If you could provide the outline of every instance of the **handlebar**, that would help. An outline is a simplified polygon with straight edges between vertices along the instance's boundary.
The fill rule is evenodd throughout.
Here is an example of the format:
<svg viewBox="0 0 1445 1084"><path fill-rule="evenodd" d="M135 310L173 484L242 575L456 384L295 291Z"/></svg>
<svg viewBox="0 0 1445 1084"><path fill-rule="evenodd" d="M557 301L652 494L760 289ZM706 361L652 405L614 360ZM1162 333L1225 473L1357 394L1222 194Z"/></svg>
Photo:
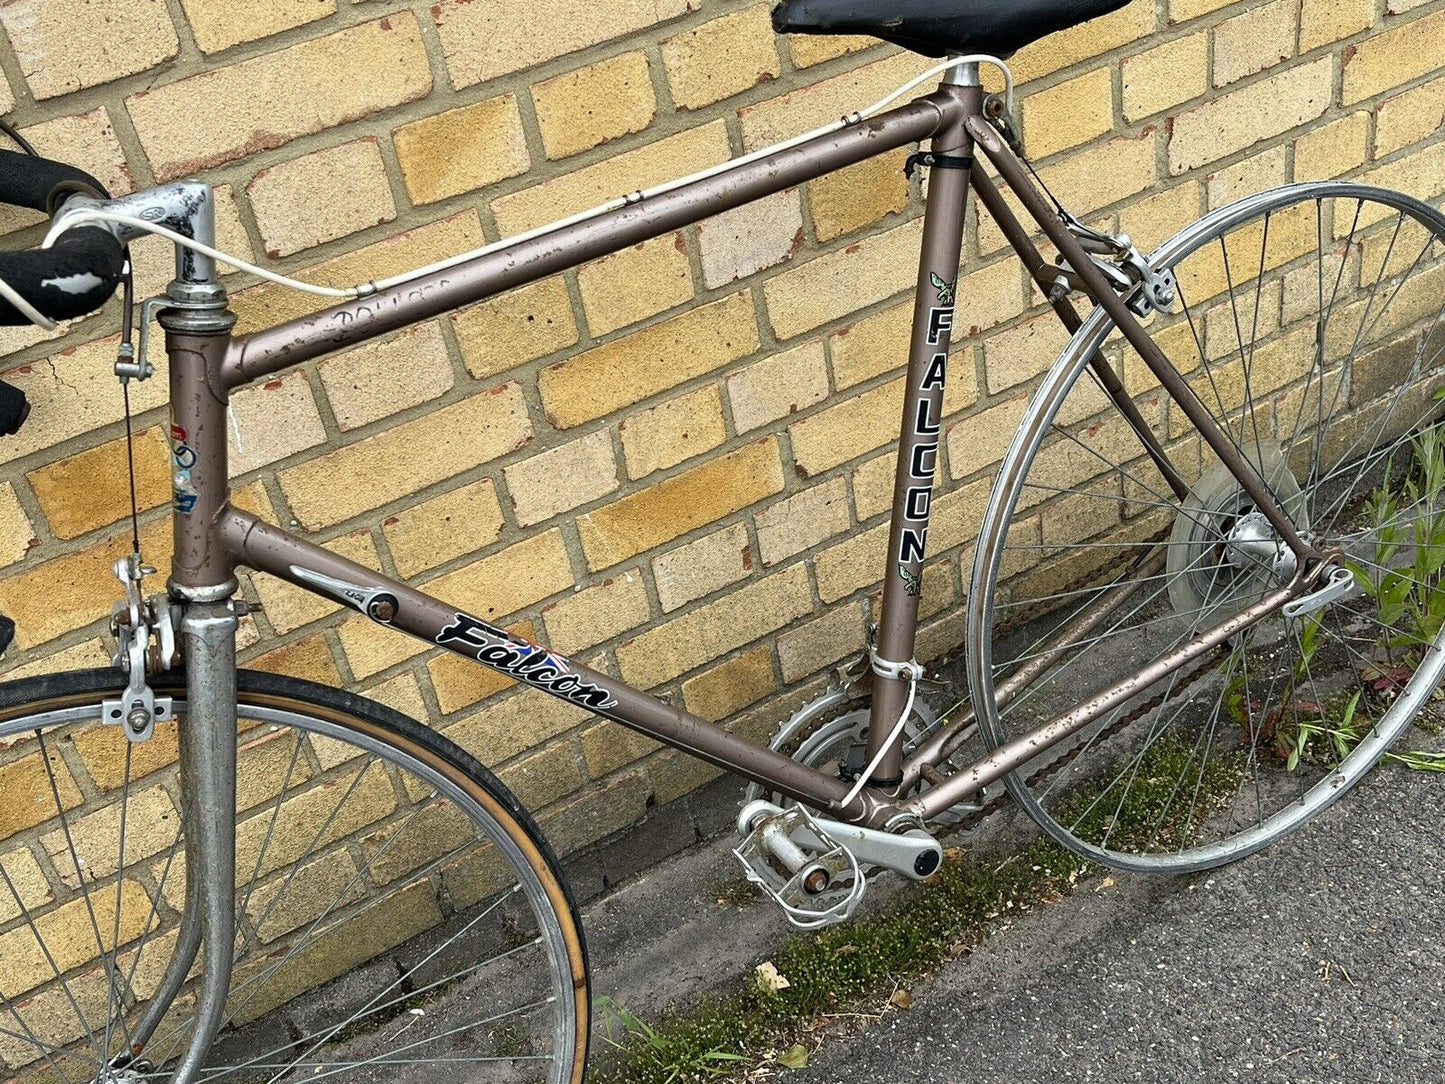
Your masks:
<svg viewBox="0 0 1445 1084"><path fill-rule="evenodd" d="M92 225L65 231L48 250L0 251L0 278L41 314L54 320L74 319L99 309L114 292L121 279L125 258L123 246L108 230ZM98 180L81 170L52 160L0 149L0 202L52 215L74 194L106 199L110 198ZM0 325L27 325L31 321L8 301L0 297ZM0 433L7 430L0 416Z"/></svg>

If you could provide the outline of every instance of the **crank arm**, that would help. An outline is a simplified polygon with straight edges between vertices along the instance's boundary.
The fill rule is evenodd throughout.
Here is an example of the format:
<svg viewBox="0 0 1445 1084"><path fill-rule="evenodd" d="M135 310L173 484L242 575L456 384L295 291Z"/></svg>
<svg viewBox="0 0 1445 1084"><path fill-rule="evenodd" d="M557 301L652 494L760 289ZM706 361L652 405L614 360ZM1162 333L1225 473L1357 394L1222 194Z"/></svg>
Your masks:
<svg viewBox="0 0 1445 1084"><path fill-rule="evenodd" d="M835 842L849 850L862 865L884 868L914 880L925 880L933 876L941 866L943 849L940 843L923 828L913 828L897 833L867 828L819 817L816 822Z"/></svg>

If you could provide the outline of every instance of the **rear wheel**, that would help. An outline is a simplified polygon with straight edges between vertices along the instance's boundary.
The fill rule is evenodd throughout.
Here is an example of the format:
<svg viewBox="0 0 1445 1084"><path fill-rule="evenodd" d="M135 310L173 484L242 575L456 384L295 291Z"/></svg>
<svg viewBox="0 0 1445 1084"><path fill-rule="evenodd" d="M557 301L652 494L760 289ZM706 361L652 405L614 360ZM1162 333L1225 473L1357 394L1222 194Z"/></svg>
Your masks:
<svg viewBox="0 0 1445 1084"><path fill-rule="evenodd" d="M1277 532L1137 355L1117 348L1110 319L1097 309L1043 382L1007 455L983 525L970 608L970 678L983 737L996 748L1134 678L1126 699L1007 778L1012 793L1052 836L1088 858L1116 867L1167 871L1201 869L1243 856L1298 827L1339 798L1430 703L1442 672L1441 631L1445 621L1445 436L1440 430L1445 289L1445 218L1426 204L1383 190L1339 182L1270 191L1215 212L1166 243L1154 258L1178 277L1177 312L1153 316L1150 334L1301 536L1334 559L1341 593L1290 617L1279 610L1189 664L1136 675L1287 586L1296 569ZM1174 473L1172 480L1111 400L1089 359L1098 349L1115 369Z"/></svg>
<svg viewBox="0 0 1445 1084"><path fill-rule="evenodd" d="M432 1080L440 1067L470 1081L580 1083L587 1048L588 995L585 947L575 909L553 856L528 815L488 771L455 745L388 708L342 692L273 675L241 672L239 694L235 971L223 1025L202 1071L203 1081ZM186 725L183 689L156 689L175 698L175 717L138 745L101 721L101 702L120 685L114 672L98 671L31 679L0 687L0 1011L0 1074L82 1084L111 1075L165 1079L189 1041L198 964L174 1001L160 1005L163 975L184 938L185 865L176 762L176 727Z"/></svg>

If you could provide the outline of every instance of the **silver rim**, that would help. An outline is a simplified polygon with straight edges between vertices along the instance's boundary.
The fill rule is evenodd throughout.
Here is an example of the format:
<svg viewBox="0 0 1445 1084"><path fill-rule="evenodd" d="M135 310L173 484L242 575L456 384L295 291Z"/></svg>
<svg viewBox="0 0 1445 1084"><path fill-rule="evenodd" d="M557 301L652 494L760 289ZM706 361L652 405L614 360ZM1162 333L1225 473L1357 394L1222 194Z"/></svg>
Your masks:
<svg viewBox="0 0 1445 1084"><path fill-rule="evenodd" d="M1326 447L1327 381L1339 374L1336 390L1348 388L1343 404L1351 408L1350 418L1365 413L1351 402L1356 374L1366 355L1361 348L1373 351L1386 343L1420 334L1419 347L1406 378L1400 379L1392 397L1371 398L1367 404L1381 421L1373 442L1357 444L1359 470L1347 474L1320 469L1320 459L1333 463L1333 450L1298 469L1314 485L1310 495L1326 492L1332 479L1345 478L1345 489L1361 487L1393 467L1378 442L1388 429L1392 435L1402 418L1394 416L1416 377L1434 379L1438 374L1428 371L1439 359L1445 328L1440 328L1440 294L1431 279L1432 297L1423 315L1392 331L1392 323L1404 306L1381 322L1409 281L1420 282L1423 266L1438 274L1445 219L1425 203L1395 193L1347 183L1293 185L1255 196L1210 214L1165 243L1152 258L1156 266L1184 267L1192 256L1218 244L1227 284L1227 303L1233 316L1234 346L1244 377L1244 403L1239 409L1238 430L1230 433L1238 445L1261 437L1245 429L1245 416L1256 424L1266 400L1256 400L1249 389L1249 375L1256 360L1255 349L1267 340L1267 335L1253 335L1273 300L1263 300L1265 289L1279 292L1278 328L1286 328L1291 296L1289 278L1296 275L1296 287L1313 272L1320 283L1315 344L1330 343L1331 319L1340 319L1333 306L1339 295L1324 270L1326 249L1335 245L1343 256L1337 264L1342 275L1349 267L1351 290L1359 277L1359 290L1368 292L1368 300L1349 324L1349 331L1357 330L1347 355L1334 359L1326 348L1314 353L1297 381L1284 386L1277 392L1280 433L1289 432L1288 406L1294 405L1293 428L1284 444L1292 454L1303 455L1300 421L1312 393L1319 403L1320 437L1315 447ZM1106 816L1094 839L1063 817L1061 796L1049 806L1064 774L1075 775L1075 785L1082 788L1086 779L1096 792L1102 788L1112 804L1115 780L1089 775L1090 768L1073 766L1083 752L1104 763L1108 742L1117 741L1108 727L1131 725L1125 721L1131 711L1147 729L1137 758L1171 723L1160 729L1165 706L1182 698L1177 675L1150 688L1157 705L1152 716L1146 714L1148 697L1139 697L1091 730L1087 730L1069 747L1044 755L1008 779L1010 790L1051 836L1083 855L1112 867L1174 871L1205 868L1244 856L1296 828L1338 799L1381 757L1419 711L1439 681L1445 664L1438 634L1432 631L1414 646L1413 675L1401 688L1388 690L1392 702L1374 712L1368 731L1355 744L1355 735L1335 763L1323 766L1295 793L1277 795L1279 807L1266 814L1262 802L1256 823L1227 831L1217 840L1197 843L1173 838L1156 853L1142 853L1109 846L1112 825ZM1029 596L1018 586L1027 576L1017 571L1021 553L1032 544L1038 555L1052 554L1041 524L1036 544L1025 529L1032 509L1051 507L1038 493L1043 472L1031 475L1043 449L1068 438L1081 448L1085 445L1069 435L1079 399L1070 400L1071 392L1084 388L1089 358L1105 341L1114 324L1101 309L1095 309L1038 388L1004 459L996 486L983 519L974 572L975 589L968 603L968 668L974 703L984 739L994 748L1026 728L1023 696L1000 709L996 701L997 684L1028 652L1013 645L1027 640L1027 634L1014 634L1014 642L1005 642L1010 610L1024 611L1021 601ZM1318 253L1305 259L1285 258L1277 265L1270 263L1279 253L1269 250L1271 222L1299 222L1287 216L1298 213L1314 214ZM1260 227L1257 249L1258 271L1250 267L1242 284L1229 277L1229 266L1238 227ZM1118 502L1139 505L1163 503L1155 486L1129 488L1131 475L1114 464L1121 487ZM1203 366L1198 371L1209 375L1212 342L1202 330L1195 331L1195 314L1189 313L1186 295L1185 314ZM1087 547L1122 562L1123 545L1095 535L1077 543L1080 552ZM1277 684L1272 678L1262 702L1256 688L1245 699L1244 715L1266 714ZM1352 534L1340 527L1343 548L1353 557L1376 540L1366 532ZM1347 492L1338 507L1325 508L1331 516L1316 515L1320 528L1333 527L1345 502L1358 499ZM1418 414L1432 440L1438 432L1437 407ZM1080 604L1101 594L1095 585L1074 591ZM1174 439L1167 413L1161 412L1158 424L1166 442ZM1227 396L1213 400L1221 407L1219 415L1234 423ZM1401 238L1417 235L1424 242L1418 255ZM1243 644L1233 646L1229 656L1250 657L1251 648ZM1257 722L1247 724L1256 746L1264 730ZM1345 216L1347 231L1342 233L1338 207L1350 208L1354 217ZM1156 541L1155 551L1161 559L1168 548L1167 522L1164 542ZM1169 328L1163 320L1153 333L1161 343ZM1221 395L1216 387L1198 394L1211 409L1210 395ZM1058 502L1081 494L1067 494L1065 486L1051 499ZM1325 740L1334 741L1329 731L1342 729L1322 721ZM1087 816L1070 808L1067 815L1081 823ZM1129 352L1126 362L1144 369L1137 356ZM1188 823L1185 835L1199 831L1198 823ZM1254 300L1239 292L1236 287L1246 284ZM1177 507L1181 502L1164 486L1163 491ZM1222 699L1234 674L1216 694ZM1386 210L1382 220L1374 220L1377 207ZM1207 295L1211 304L1219 302L1223 294ZM1200 472L1208 466L1206 455L1200 455ZM1137 623L1142 628L1147 614L1141 610ZM1355 463L1342 454L1337 465ZM1043 596L1058 605L1062 595ZM1287 397L1298 392L1298 402L1292 404ZM1117 537L1128 535L1127 522ZM1180 368L1194 380L1194 370ZM1404 441L1396 439L1392 447L1401 448ZM1019 536L1010 542L1010 531L1017 531ZM1255 763L1256 785L1261 765ZM1136 439L1136 456L1143 453ZM1302 644L1299 654L1309 660ZM1284 729L1271 723L1270 731ZM1155 578L1167 581L1167 572ZM1198 313L1202 329L1204 312ZM1093 633L1102 642L1104 633ZM1189 821L1200 819L1190 812Z"/></svg>
<svg viewBox="0 0 1445 1084"><path fill-rule="evenodd" d="M452 780L395 745L330 721L242 702L237 961L226 1018L200 1079L263 1081L396 1079L444 1065L474 1081L570 1081L578 1033L566 934L539 877L500 823ZM62 1084L83 1084L100 1078L167 1079L188 1038L189 983L157 1028L137 1064L118 1074L105 1068L135 1037L175 943L184 907L182 833L174 765L157 765L101 721L97 703L21 718L0 726L0 747L7 764L34 758L42 793L60 810L0 842L0 928L0 943L11 946L9 980L0 980L0 1064L13 1073L41 1069ZM121 777L96 779L88 769L101 763ZM35 974L19 975L20 959L36 964Z"/></svg>

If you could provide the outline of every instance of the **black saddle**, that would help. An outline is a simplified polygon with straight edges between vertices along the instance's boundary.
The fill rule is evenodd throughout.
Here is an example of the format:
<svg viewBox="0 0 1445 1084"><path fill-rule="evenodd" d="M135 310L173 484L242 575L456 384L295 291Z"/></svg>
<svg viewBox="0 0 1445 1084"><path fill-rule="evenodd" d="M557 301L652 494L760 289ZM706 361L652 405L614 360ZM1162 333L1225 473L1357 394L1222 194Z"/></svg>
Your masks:
<svg viewBox="0 0 1445 1084"><path fill-rule="evenodd" d="M779 33L830 34L859 34L877 37L930 57L977 52L1005 58L1023 46L1052 33L1079 24L1123 7L1130 0L783 0L772 11L773 26Z"/></svg>

